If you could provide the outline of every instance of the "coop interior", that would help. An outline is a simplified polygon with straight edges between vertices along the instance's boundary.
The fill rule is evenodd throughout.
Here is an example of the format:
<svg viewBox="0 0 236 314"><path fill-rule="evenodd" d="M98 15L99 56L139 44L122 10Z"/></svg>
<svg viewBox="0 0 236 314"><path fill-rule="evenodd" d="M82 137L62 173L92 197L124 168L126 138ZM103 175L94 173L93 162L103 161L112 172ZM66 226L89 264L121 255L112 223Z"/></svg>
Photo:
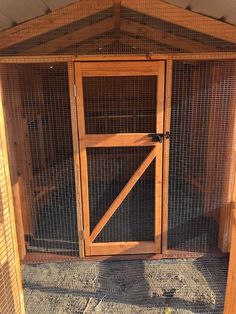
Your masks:
<svg viewBox="0 0 236 314"><path fill-rule="evenodd" d="M0 32L0 61L2 118L4 123L14 209L17 241L27 313L145 313L152 310L158 313L223 313L228 264L228 256L231 239L231 217L234 204L235 157L236 41L232 18L225 22L198 12L186 5L185 9L160 0L154 0L151 6L148 1L115 0L91 1L82 0ZM10 221L7 191L7 175L3 155L4 137L0 132L0 204L3 209L0 222L4 227ZM12 304L6 301L11 295L3 296L0 283L0 313L2 303L6 314L22 313L16 299ZM0 270L6 281L13 278L9 261L14 251L9 245L5 264ZM0 236L11 237L6 227Z"/></svg>

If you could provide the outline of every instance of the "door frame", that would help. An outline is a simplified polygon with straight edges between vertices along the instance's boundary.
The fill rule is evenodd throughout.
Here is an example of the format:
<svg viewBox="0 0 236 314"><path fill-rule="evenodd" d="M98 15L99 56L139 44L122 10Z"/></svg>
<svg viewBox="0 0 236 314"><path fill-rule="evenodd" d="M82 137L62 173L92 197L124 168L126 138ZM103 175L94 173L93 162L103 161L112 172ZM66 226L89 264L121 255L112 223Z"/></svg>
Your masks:
<svg viewBox="0 0 236 314"><path fill-rule="evenodd" d="M157 119L156 124L158 133L163 133L170 130L166 122L170 117L170 109L165 114L165 98L168 96L165 90L165 61L120 61L118 62L75 62L74 66L76 94L76 100L78 132L80 163L80 175L82 200L82 204L83 235L82 239L86 256L94 255L141 254L153 253L154 254L163 254L162 241L166 239L166 235L163 231L166 224L167 214L163 215L163 209L166 208L167 198L162 194L169 190L163 187L163 183L167 181L164 177L168 177L167 172L162 167L168 164L168 160L162 164L163 156L167 157L168 147L168 141L165 140L163 144L158 146L158 156L154 157L159 159L155 167L155 185L158 192L155 196L155 242L143 241L100 243L93 243L90 240L89 209L89 204L87 178L87 162L86 145L93 147L99 147L99 143L94 142L95 138L94 135L86 135L85 141L85 122L84 118L83 93L82 78L92 76L145 76L158 75L157 100L157 109L162 108L161 112L157 112ZM132 144L127 146L145 146L139 134L131 133L127 136L131 138L136 136L135 140L139 139L140 145ZM101 144L100 147L110 147L109 135L106 140L107 144ZM118 134L116 140L123 142L122 134ZM160 165L163 172L160 175ZM166 66L170 69L170 64ZM100 135L104 139L104 135ZM151 146L149 143L147 146Z"/></svg>

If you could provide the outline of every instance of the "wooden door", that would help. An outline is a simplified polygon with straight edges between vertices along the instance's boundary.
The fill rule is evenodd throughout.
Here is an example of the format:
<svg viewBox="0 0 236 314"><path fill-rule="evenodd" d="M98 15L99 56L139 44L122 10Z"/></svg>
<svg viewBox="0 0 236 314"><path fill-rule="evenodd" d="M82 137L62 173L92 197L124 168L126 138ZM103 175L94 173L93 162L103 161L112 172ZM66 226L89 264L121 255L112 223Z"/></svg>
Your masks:
<svg viewBox="0 0 236 314"><path fill-rule="evenodd" d="M163 128L164 76L165 67L164 62L147 62L75 62L75 71L77 91L77 106L81 170L83 218L84 228L85 255L105 255L155 253L161 253L162 187L162 155L163 147L162 140Z"/></svg>

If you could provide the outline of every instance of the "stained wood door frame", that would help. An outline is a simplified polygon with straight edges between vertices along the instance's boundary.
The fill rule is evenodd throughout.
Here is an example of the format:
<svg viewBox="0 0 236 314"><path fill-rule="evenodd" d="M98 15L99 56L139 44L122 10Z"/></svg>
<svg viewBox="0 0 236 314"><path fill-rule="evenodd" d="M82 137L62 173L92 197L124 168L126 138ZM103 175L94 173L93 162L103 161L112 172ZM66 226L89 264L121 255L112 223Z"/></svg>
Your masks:
<svg viewBox="0 0 236 314"><path fill-rule="evenodd" d="M76 99L78 126L78 136L80 152L80 161L81 169L80 173L81 181L82 206L84 229L83 236L85 247L85 256L96 255L137 254L146 253L161 253L162 214L163 207L162 198L162 170L163 144L157 143L153 143L147 133L112 134L97 135L93 134L86 134L85 127L85 121L83 97L83 77L116 76L157 76L157 94L156 133L164 133L164 101L165 95L164 91L165 79L165 61L135 61L123 62L75 62ZM86 147L114 147L119 145L126 146L153 146L151 151L113 202L102 218L97 224L90 234L89 207L88 176ZM155 216L154 231L155 237L154 241L110 242L112 243L93 243L93 241L128 194L129 192L154 159L155 159Z"/></svg>

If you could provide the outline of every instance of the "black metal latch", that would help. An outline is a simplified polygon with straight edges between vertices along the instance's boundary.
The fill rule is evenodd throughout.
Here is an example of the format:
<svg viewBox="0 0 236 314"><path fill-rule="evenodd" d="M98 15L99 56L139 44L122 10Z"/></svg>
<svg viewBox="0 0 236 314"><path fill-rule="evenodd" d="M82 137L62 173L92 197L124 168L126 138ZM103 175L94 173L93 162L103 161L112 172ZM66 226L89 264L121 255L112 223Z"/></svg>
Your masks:
<svg viewBox="0 0 236 314"><path fill-rule="evenodd" d="M165 137L165 139L170 139L170 132L166 132L165 134L159 133L149 134L149 135L152 139L153 142L157 142L162 143Z"/></svg>

